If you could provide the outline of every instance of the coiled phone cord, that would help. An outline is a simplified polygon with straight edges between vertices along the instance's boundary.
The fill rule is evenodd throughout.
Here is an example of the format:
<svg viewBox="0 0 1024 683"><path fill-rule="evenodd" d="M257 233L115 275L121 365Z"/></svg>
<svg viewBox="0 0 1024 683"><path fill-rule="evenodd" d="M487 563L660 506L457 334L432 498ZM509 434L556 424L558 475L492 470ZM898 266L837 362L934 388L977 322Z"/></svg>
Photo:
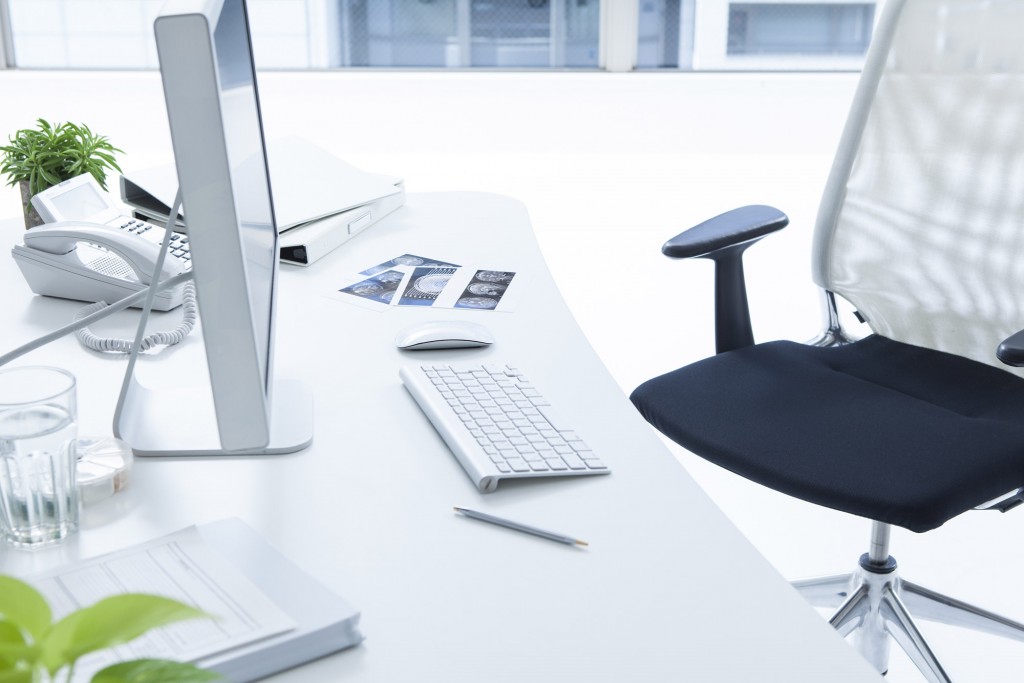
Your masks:
<svg viewBox="0 0 1024 683"><path fill-rule="evenodd" d="M196 295L194 282L190 280L184 284L182 299L183 319L173 330L155 332L143 338L140 350L145 351L159 345L174 345L185 339L192 330L197 319ZM127 354L131 352L133 341L128 339L99 337L86 326L76 331L76 336L81 343L88 348L99 352ZM75 321L108 307L106 302L97 302L82 308L74 316Z"/></svg>

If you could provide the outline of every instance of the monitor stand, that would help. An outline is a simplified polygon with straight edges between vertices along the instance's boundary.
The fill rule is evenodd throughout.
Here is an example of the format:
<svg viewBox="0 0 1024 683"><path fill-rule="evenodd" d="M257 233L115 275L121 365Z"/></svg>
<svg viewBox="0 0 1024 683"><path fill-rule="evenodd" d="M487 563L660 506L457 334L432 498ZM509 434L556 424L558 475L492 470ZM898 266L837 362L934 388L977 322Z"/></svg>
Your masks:
<svg viewBox="0 0 1024 683"><path fill-rule="evenodd" d="M208 380L165 386L148 386L137 378L133 362L129 364L114 418L113 432L115 436L127 442L136 456L216 456L285 454L301 450L311 444L313 435L313 404L311 391L304 382L285 378L275 380L271 404L270 441L266 446L242 450L227 450L221 447L211 387ZM177 357L157 360L160 365L177 365Z"/></svg>

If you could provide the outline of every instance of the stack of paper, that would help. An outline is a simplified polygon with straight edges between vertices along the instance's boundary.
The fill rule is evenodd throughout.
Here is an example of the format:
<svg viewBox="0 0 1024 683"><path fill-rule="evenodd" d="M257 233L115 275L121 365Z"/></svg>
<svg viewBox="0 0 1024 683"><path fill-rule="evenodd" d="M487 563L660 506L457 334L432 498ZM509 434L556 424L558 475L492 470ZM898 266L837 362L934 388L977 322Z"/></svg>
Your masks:
<svg viewBox="0 0 1024 683"><path fill-rule="evenodd" d="M351 605L304 573L240 520L230 519L197 528L193 527L134 547L29 579L47 597L57 618L111 595L129 592L155 594L185 602L217 617L183 622L157 629L123 646L86 656L76 666L75 681L88 681L95 672L118 661L142 658L160 658L191 662L224 675L229 681L252 681L360 643L364 639L358 628L360 614Z"/></svg>

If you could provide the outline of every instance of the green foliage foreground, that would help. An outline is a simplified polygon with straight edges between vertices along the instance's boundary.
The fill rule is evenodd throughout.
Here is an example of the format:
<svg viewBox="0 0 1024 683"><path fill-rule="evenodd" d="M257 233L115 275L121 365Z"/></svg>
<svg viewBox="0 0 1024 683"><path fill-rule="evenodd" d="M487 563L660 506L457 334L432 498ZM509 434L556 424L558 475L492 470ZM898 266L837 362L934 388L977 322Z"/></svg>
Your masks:
<svg viewBox="0 0 1024 683"><path fill-rule="evenodd" d="M0 576L0 683L40 683L46 681L72 681L76 662L84 655L128 642L155 628L183 620L210 616L201 611L177 601L153 595L127 594L110 597L72 613L54 623L51 609L41 594L26 583L8 576ZM101 670L92 677L92 683L195 683L218 680L220 676L188 664L164 660L144 659L119 663Z"/></svg>

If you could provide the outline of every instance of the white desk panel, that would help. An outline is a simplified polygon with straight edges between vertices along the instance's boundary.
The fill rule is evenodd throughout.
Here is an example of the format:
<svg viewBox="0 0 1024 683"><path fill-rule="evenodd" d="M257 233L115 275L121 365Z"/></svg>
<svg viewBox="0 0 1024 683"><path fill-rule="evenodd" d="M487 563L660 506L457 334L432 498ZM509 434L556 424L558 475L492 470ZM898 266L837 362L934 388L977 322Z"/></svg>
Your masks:
<svg viewBox="0 0 1024 683"><path fill-rule="evenodd" d="M493 194L446 193L409 196L408 205L308 269L283 267L279 291L277 374L301 377L314 388L316 432L311 449L288 456L137 461L131 489L84 511L82 532L62 547L30 553L0 549L0 571L23 573L111 550L187 526L230 516L241 517L293 560L363 610L364 645L279 676L287 681L805 681L809 683L880 680L871 670L781 578L694 483L629 403L581 334L549 275L521 203ZM402 386L397 371L405 363L463 361L516 362L613 468L611 476L501 484L497 492L480 495ZM515 271L523 291L514 313L397 308L377 313L324 296L351 274L405 252L476 266ZM66 366L79 377L80 432L107 434L125 361L85 351L68 337L17 362ZM2 347L11 348L69 320L79 304L32 296L12 261L0 262ZM488 349L409 353L393 348L395 332L419 320L459 318L482 322L498 340ZM591 547L582 550L464 519L451 506L463 505L586 539ZM202 355L197 336L140 364L142 377L164 382ZM134 314L127 313L97 331L129 333ZM600 263L594 269L610 275L593 286L614 286L615 263ZM8 249L19 237L13 220L0 225ZM177 318L173 311L156 322L170 327Z"/></svg>

